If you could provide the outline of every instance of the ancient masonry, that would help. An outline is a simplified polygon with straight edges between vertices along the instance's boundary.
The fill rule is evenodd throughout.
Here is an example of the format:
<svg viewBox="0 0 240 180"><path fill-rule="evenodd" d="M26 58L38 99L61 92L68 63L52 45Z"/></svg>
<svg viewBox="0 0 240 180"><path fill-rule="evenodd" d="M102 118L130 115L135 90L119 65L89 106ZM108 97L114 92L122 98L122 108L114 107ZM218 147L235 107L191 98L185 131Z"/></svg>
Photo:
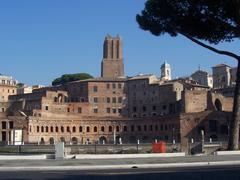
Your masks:
<svg viewBox="0 0 240 180"><path fill-rule="evenodd" d="M213 90L207 86L194 83L194 81L186 79L175 79L171 80L171 69L169 64L164 63L161 69L162 73L160 79L154 75L140 75L126 78L124 75L124 67L122 51L122 42L120 37L112 37L108 35L104 40L102 67L101 77L80 81L73 82L60 86L35 89L32 93L15 95L9 94L9 101L1 104L3 110L0 114L0 140L4 143L14 144L14 131L22 131L22 140L26 143L31 143L52 144L57 141L63 141L74 144L107 143L136 143L138 139L142 143L148 143L157 140L163 140L167 142L172 142L181 143L182 150L186 150L189 139L193 138L198 142L201 137L200 130L204 131L206 139L211 138L214 140L226 140L228 133L228 123L231 115L232 101L232 97ZM7 86L1 86L6 92Z"/></svg>

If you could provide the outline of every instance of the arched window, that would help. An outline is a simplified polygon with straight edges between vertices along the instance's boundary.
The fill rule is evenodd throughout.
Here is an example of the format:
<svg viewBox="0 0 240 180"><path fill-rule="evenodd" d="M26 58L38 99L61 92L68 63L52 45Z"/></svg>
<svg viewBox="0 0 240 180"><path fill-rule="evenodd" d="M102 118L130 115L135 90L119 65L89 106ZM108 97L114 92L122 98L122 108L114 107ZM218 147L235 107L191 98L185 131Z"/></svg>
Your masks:
<svg viewBox="0 0 240 180"><path fill-rule="evenodd" d="M75 125L72 129L72 132L75 133L76 132L76 128Z"/></svg>
<svg viewBox="0 0 240 180"><path fill-rule="evenodd" d="M112 132L112 126L109 126L109 132Z"/></svg>
<svg viewBox="0 0 240 180"><path fill-rule="evenodd" d="M101 131L104 132L105 130L104 126L101 126Z"/></svg>
<svg viewBox="0 0 240 180"><path fill-rule="evenodd" d="M46 132L48 132L48 126L45 127Z"/></svg>
<svg viewBox="0 0 240 180"><path fill-rule="evenodd" d="M119 126L116 126L116 132L119 132L120 130Z"/></svg>
<svg viewBox="0 0 240 180"><path fill-rule="evenodd" d="M67 132L70 132L70 128L71 127L67 126Z"/></svg>
<svg viewBox="0 0 240 180"><path fill-rule="evenodd" d="M124 126L123 129L124 132L127 132L127 126Z"/></svg>
<svg viewBox="0 0 240 180"><path fill-rule="evenodd" d="M54 131L52 125L50 128L51 133L52 132Z"/></svg>
<svg viewBox="0 0 240 180"><path fill-rule="evenodd" d="M90 132L90 127L88 126L87 125L86 132Z"/></svg>
<svg viewBox="0 0 240 180"><path fill-rule="evenodd" d="M58 127L55 127L55 132L58 132Z"/></svg>
<svg viewBox="0 0 240 180"><path fill-rule="evenodd" d="M45 144L45 143L43 136L40 140L40 144L43 144L41 145Z"/></svg>
<svg viewBox="0 0 240 180"><path fill-rule="evenodd" d="M94 132L97 132L97 127L95 125L94 130Z"/></svg>
<svg viewBox="0 0 240 180"><path fill-rule="evenodd" d="M79 132L82 132L83 130L82 126L79 127Z"/></svg>
<svg viewBox="0 0 240 180"><path fill-rule="evenodd" d="M37 126L37 132L39 132L39 126Z"/></svg>
<svg viewBox="0 0 240 180"><path fill-rule="evenodd" d="M61 131L63 134L64 130L64 127L62 125L61 127Z"/></svg>
<svg viewBox="0 0 240 180"><path fill-rule="evenodd" d="M54 144L54 139L55 138L51 137L49 139L49 144L52 145Z"/></svg>
<svg viewBox="0 0 240 180"><path fill-rule="evenodd" d="M44 128L45 127L41 126L41 132L44 132Z"/></svg>

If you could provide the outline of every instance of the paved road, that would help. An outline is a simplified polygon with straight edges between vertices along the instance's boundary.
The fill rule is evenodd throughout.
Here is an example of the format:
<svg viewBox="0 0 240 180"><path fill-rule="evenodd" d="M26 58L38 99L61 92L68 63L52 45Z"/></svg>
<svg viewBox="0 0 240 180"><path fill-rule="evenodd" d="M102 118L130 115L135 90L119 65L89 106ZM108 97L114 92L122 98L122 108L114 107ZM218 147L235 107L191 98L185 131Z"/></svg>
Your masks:
<svg viewBox="0 0 240 180"><path fill-rule="evenodd" d="M199 169L198 167L185 169L183 168L158 169L140 169L116 170L82 171L39 171L35 172L23 171L17 172L19 171L11 172L0 172L0 179L13 180L22 180L39 179L62 180L78 179L85 180L119 180L159 180L175 180L173 179L180 180L240 180L240 166L226 166L224 167L219 167L203 168Z"/></svg>

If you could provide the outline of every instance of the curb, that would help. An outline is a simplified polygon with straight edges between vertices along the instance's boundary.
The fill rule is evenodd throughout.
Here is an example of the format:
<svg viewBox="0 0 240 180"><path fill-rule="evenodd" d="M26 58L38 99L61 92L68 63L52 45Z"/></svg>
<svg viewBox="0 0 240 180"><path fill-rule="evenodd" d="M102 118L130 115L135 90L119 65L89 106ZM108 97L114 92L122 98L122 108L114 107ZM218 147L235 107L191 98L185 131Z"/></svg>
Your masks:
<svg viewBox="0 0 240 180"><path fill-rule="evenodd" d="M45 155L0 155L0 160L43 160L47 159L47 155L43 154Z"/></svg>
<svg viewBox="0 0 240 180"><path fill-rule="evenodd" d="M101 155L75 155L75 160L76 159L119 159L126 158L124 159L133 158L149 158L170 157L184 157L187 155L184 153L159 153L157 154L117 154ZM68 158L70 158L74 156L74 155L69 155L65 157Z"/></svg>

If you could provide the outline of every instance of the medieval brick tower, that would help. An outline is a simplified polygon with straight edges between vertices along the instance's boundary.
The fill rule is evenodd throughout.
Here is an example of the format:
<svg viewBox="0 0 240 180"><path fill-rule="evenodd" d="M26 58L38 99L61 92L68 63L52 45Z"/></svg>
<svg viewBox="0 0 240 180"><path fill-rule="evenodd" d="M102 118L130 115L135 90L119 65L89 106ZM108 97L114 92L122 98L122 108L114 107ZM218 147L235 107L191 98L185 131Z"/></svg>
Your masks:
<svg viewBox="0 0 240 180"><path fill-rule="evenodd" d="M123 77L124 75L124 67L122 51L122 42L120 37L119 36L115 37L110 37L112 36L108 35L105 37L103 49L103 56L101 72L101 77L106 78L112 78Z"/></svg>

